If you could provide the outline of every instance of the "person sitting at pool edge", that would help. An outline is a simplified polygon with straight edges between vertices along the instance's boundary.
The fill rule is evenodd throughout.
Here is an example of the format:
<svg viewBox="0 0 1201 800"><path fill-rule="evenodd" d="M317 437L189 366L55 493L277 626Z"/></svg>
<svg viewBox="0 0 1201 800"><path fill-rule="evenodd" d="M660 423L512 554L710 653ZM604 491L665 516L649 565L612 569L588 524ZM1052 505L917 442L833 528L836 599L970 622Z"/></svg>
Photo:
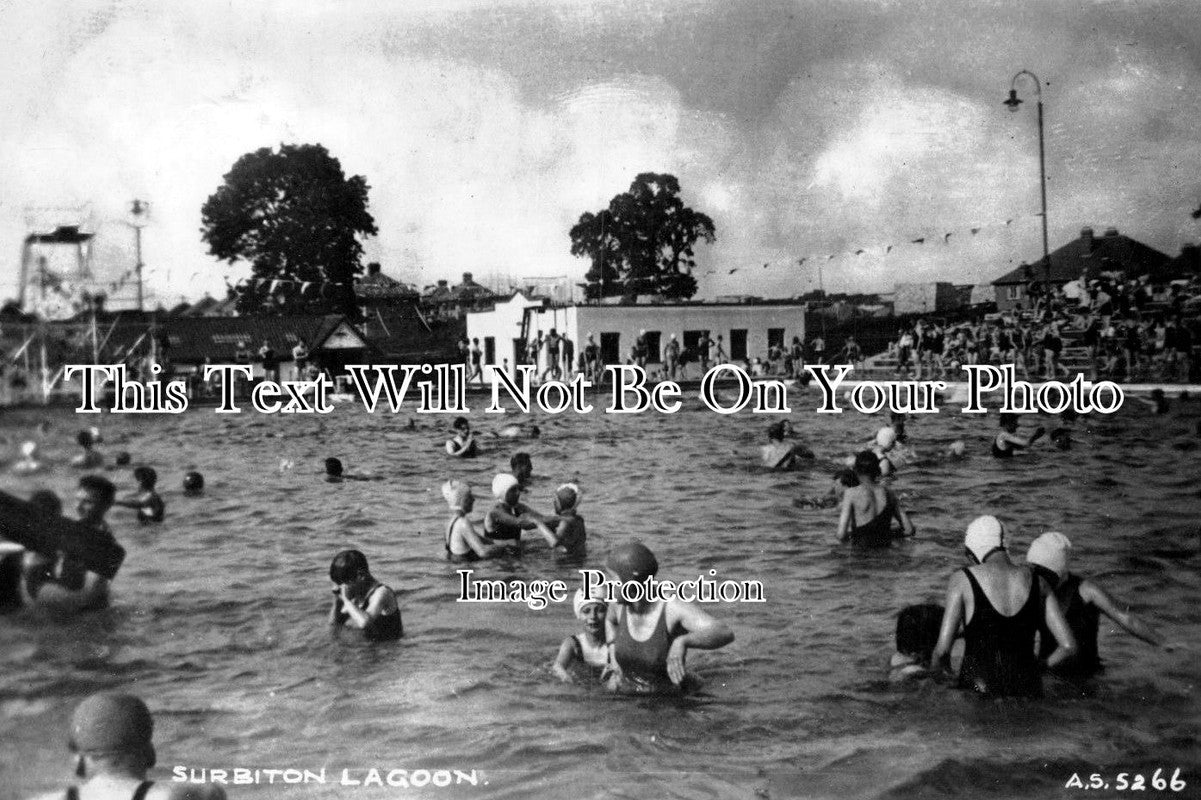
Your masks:
<svg viewBox="0 0 1201 800"><path fill-rule="evenodd" d="M145 524L162 522L165 512L165 504L155 490L157 479L157 474L153 468L146 466L140 466L134 469L133 475L139 486L138 490L113 503L117 506L136 509L139 522Z"/></svg>
<svg viewBox="0 0 1201 800"><path fill-rule="evenodd" d="M145 778L158 759L153 744L153 719L144 702L129 694L103 693L90 696L77 706L71 720L69 747L75 758L75 775L84 781L81 785L69 787L65 792L59 791L39 795L35 800L226 800L226 793L221 786L154 782Z"/></svg>
<svg viewBox="0 0 1201 800"><path fill-rule="evenodd" d="M446 454L460 458L474 458L477 454L477 448L474 436L471 431L470 424L466 418L458 417L453 421L454 437L445 443Z"/></svg>
<svg viewBox="0 0 1201 800"><path fill-rule="evenodd" d="M723 623L716 620L693 603L677 600L648 601L644 591L636 602L629 602L624 599L626 592L621 591L618 602L608 609L605 622L606 640L610 647L607 686L614 691L652 692L685 688L686 656L689 649L719 649L734 641L734 633ZM658 572L657 558L645 545L636 541L617 546L606 560L606 569L611 579L626 583L643 583Z"/></svg>
<svg viewBox="0 0 1201 800"><path fill-rule="evenodd" d="M80 610L89 610L107 607L109 600L109 580L90 571L75 559L60 552L57 559L50 559L40 553L27 552L23 569L26 589L31 599L36 600L48 589L53 589L57 599L69 600ZM104 518L115 501L115 486L105 478L97 475L86 475L80 478L76 495L79 522L93 530L93 535L113 541L113 536Z"/></svg>
<svg viewBox="0 0 1201 800"><path fill-rule="evenodd" d="M577 589L573 599L574 616L583 623L581 632L567 637L562 643L552 668L553 673L563 682L575 682L574 672L577 664L590 668L597 677L608 664L608 648L605 638L605 622L608 606L603 600L585 598L583 589Z"/></svg>
<svg viewBox="0 0 1201 800"><path fill-rule="evenodd" d="M937 604L927 603L907 606L898 615L895 635L896 651L890 660L889 682L896 683L923 677L929 674L932 654L938 639L944 608Z"/></svg>
<svg viewBox="0 0 1201 800"><path fill-rule="evenodd" d="M521 538L523 530L537 530L545 538L550 534L549 530L538 530L538 524L542 523L545 528L558 524L557 518L547 518L519 502L521 486L516 477L508 473L500 473L493 479L492 490L496 503L485 515L484 524L485 536L493 542L500 542L519 555L521 551Z"/></svg>
<svg viewBox="0 0 1201 800"><path fill-rule="evenodd" d="M856 455L853 468L859 485L847 489L843 496L837 532L838 542L848 542L860 546L887 546L895 537L891 521L896 520L900 526L900 536L915 536L915 528L891 489L876 482L880 477L880 461L874 452L865 450Z"/></svg>
<svg viewBox="0 0 1201 800"><path fill-rule="evenodd" d="M1003 524L994 516L980 516L968 526L965 536L965 554L973 565L956 571L949 580L939 639L931 658L931 663L948 672L951 647L961 628L965 644L958 677L958 687L993 696L1041 697L1040 664L1034 649L1035 636L1044 623L1057 645L1045 660L1045 666L1055 667L1070 658L1077 650L1076 642L1056 599L1044 582L1027 567L1012 564L1005 547Z"/></svg>
<svg viewBox="0 0 1201 800"><path fill-rule="evenodd" d="M789 471L798 469L801 465L801 460L806 459L811 460L815 457L811 450L799 443L785 443L784 440L791 427L787 421L782 421L771 424L767 430L768 444L761 447L762 461L764 466L775 471Z"/></svg>
<svg viewBox="0 0 1201 800"><path fill-rule="evenodd" d="M447 559L456 563L496 557L505 554L506 548L502 545L489 542L477 532L473 523L467 516L474 506L474 496L470 486L461 480L449 480L442 487L442 493L453 515L448 523L444 540L444 547Z"/></svg>
<svg viewBox="0 0 1201 800"><path fill-rule="evenodd" d="M1098 618L1103 614L1133 636L1157 647L1164 645L1163 637L1153 628L1129 610L1129 606L1116 599L1095 581L1072 574L1068 568L1071 542L1060 532L1046 532L1032 542L1027 553L1027 562L1046 582L1053 591L1079 647L1074 656L1055 668L1056 673L1065 675L1088 676L1104 670L1098 649ZM1051 643L1045 628L1040 640L1040 656L1047 657Z"/></svg>
<svg viewBox="0 0 1201 800"><path fill-rule="evenodd" d="M329 574L331 581L336 584L330 615L330 624L336 629L344 625L362 630L365 639L373 641L397 640L403 636L403 623L394 593L389 587L376 580L371 574L366 557L358 550L346 550L337 554L331 563Z"/></svg>
<svg viewBox="0 0 1201 800"><path fill-rule="evenodd" d="M996 458L1011 458L1017 450L1028 448L1044 435L1046 429L1040 426L1028 437L1024 437L1017 434L1018 424L1018 418L1016 414L1003 412L999 416L999 425L1001 432L997 434L992 443L992 455Z"/></svg>

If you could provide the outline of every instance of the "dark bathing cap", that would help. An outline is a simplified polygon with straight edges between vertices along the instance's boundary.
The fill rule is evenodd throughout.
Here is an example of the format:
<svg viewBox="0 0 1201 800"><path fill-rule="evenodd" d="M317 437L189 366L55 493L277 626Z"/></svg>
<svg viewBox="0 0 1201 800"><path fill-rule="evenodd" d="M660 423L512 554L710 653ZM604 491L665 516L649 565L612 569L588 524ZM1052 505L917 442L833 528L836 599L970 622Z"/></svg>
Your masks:
<svg viewBox="0 0 1201 800"><path fill-rule="evenodd" d="M610 552L605 565L624 582L641 581L656 574L658 570L658 563L653 553L644 545L640 542L634 541L620 546Z"/></svg>
<svg viewBox="0 0 1201 800"><path fill-rule="evenodd" d="M184 476L183 485L185 492L192 493L198 493L204 489L204 479L202 474L195 471L191 471Z"/></svg>
<svg viewBox="0 0 1201 800"><path fill-rule="evenodd" d="M76 751L89 754L140 753L147 755L152 766L155 759L152 743L153 721L147 706L137 697L126 694L97 694L86 699L74 711L71 726L71 745Z"/></svg>

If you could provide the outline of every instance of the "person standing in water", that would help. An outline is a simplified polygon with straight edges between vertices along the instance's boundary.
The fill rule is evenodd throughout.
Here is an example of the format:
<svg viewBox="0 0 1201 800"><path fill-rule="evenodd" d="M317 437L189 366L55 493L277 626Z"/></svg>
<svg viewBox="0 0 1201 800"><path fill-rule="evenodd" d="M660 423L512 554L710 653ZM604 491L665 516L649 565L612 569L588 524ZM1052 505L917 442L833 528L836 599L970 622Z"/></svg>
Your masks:
<svg viewBox="0 0 1201 800"><path fill-rule="evenodd" d="M973 565L954 572L949 582L938 642L931 656L931 663L948 671L951 647L961 628L965 646L958 677L959 687L987 695L1037 697L1042 693L1039 659L1035 655L1035 636L1044 624L1058 645L1047 656L1043 665L1055 668L1076 654L1077 645L1058 602L1045 583L1027 567L1012 564L1005 547L1003 524L994 516L980 516L968 526L965 537L965 552Z"/></svg>
<svg viewBox="0 0 1201 800"><path fill-rule="evenodd" d="M582 589L578 589L573 599L574 614L582 624L581 632L567 637L562 643L552 668L553 673L562 682L575 683L574 667L578 664L590 669L598 676L608 664L608 649L605 638L605 622L608 606L603 600L586 598Z"/></svg>
<svg viewBox="0 0 1201 800"><path fill-rule="evenodd" d="M1032 542L1027 554L1027 563L1051 587L1078 646L1076 654L1056 668L1055 672L1066 675L1087 676L1104 670L1098 651L1098 633L1099 617L1103 614L1133 636L1157 647L1164 645L1163 637L1153 628L1129 610L1129 606L1114 597L1095 581L1072 574L1068 568L1071 542L1060 532L1046 532ZM1040 655L1045 658L1050 654L1052 642L1044 625L1040 641Z"/></svg>
<svg viewBox="0 0 1201 800"><path fill-rule="evenodd" d="M366 557L358 550L345 550L335 556L329 570L330 579L336 586L329 619L331 625L336 629L346 626L362 630L364 637L370 641L394 640L403 637L403 624L395 595L391 589L374 578L369 569Z"/></svg>
<svg viewBox="0 0 1201 800"><path fill-rule="evenodd" d="M895 537L891 531L894 518L900 526L902 537L914 536L915 529L893 492L888 488L877 483L881 476L879 460L874 452L865 450L856 455L853 468L859 484L847 489L843 496L837 534L839 543L850 541L853 545L873 547L887 546Z"/></svg>
<svg viewBox="0 0 1201 800"><path fill-rule="evenodd" d="M734 634L729 627L715 619L692 603L679 600L647 600L643 591L636 602L625 601L626 591L621 591L618 602L609 608L605 622L606 641L610 643L608 686L613 691L655 692L674 689L683 690L686 676L686 656L689 649L719 649L734 641ZM609 555L605 565L610 578L623 583L642 583L645 590L647 579L658 573L657 559L645 545L635 541L617 547Z"/></svg>
<svg viewBox="0 0 1201 800"><path fill-rule="evenodd" d="M442 487L442 493L452 514L447 526L444 542L445 553L448 560L455 563L467 562L496 557L504 554L506 549L503 545L490 543L478 533L468 515L474 507L474 496L470 486L461 480L449 480Z"/></svg>

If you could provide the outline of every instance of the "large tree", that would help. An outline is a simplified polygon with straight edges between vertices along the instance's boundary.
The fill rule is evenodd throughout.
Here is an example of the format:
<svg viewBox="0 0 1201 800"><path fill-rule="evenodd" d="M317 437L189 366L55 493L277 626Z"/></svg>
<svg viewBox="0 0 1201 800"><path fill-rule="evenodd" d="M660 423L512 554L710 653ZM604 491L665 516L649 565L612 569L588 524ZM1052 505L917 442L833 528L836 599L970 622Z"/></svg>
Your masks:
<svg viewBox="0 0 1201 800"><path fill-rule="evenodd" d="M353 279L361 270L362 245L358 237L377 234L375 223L367 208L368 184L363 176L345 177L339 161L320 144L280 145L278 152L266 147L240 157L224 177L224 182L202 206L202 236L213 256L230 263L248 262L253 276L235 288L240 313L321 313L335 311L357 316Z"/></svg>
<svg viewBox="0 0 1201 800"><path fill-rule="evenodd" d="M586 276L588 298L616 295L657 294L670 298L689 298L697 291L697 284L690 271L695 264L693 247L698 240L715 241L715 228L709 217L684 205L679 196L679 181L670 174L642 173L635 178L628 191L614 196L605 210L584 213L570 232L572 255L591 258L592 266Z"/></svg>

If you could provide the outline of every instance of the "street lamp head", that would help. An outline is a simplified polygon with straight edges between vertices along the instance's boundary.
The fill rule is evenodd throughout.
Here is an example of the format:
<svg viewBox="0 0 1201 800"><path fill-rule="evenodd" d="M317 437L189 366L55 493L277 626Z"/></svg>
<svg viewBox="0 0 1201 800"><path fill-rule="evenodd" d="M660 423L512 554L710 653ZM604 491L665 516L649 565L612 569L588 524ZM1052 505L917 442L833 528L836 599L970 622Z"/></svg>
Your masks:
<svg viewBox="0 0 1201 800"><path fill-rule="evenodd" d="M1007 106L1010 112L1017 112L1022 101L1022 100L1017 97L1016 89L1011 89L1007 100L1003 101L1003 104Z"/></svg>

